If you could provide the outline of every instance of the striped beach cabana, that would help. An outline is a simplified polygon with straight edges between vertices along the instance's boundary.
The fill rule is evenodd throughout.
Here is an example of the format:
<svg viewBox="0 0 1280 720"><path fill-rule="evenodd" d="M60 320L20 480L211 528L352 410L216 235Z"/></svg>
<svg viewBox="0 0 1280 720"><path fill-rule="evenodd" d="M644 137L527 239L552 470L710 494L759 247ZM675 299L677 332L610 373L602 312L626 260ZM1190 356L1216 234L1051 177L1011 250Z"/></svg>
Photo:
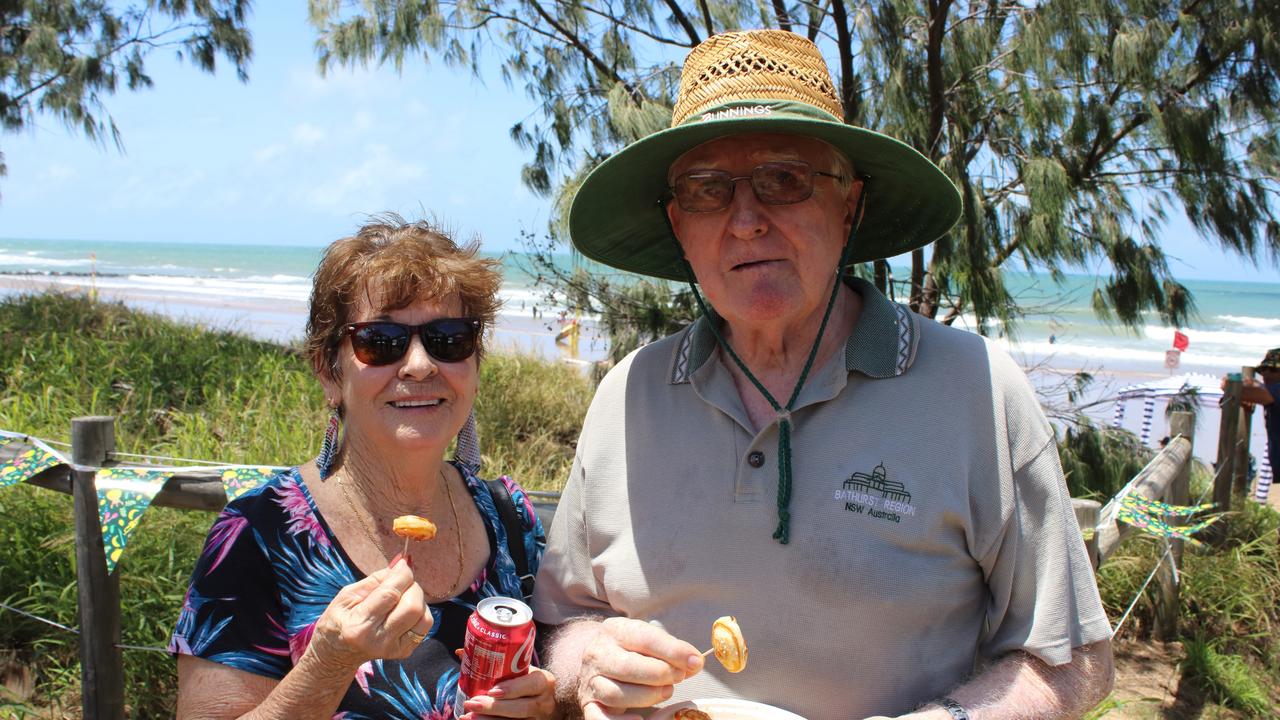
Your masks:
<svg viewBox="0 0 1280 720"><path fill-rule="evenodd" d="M1199 373L1191 373L1172 376L1144 383L1127 386L1120 391L1115 402L1112 421L1113 427L1120 428L1125 426L1126 415L1130 406L1141 404L1141 417L1138 434L1142 443L1149 446L1153 445L1151 430L1157 406L1162 412L1170 401L1185 393L1188 388L1194 390L1204 409L1217 408L1223 393L1220 386L1221 377ZM1266 433L1257 431L1260 424L1258 420L1254 425L1254 454L1258 462L1258 475L1254 500L1266 504L1274 470L1269 466Z"/></svg>

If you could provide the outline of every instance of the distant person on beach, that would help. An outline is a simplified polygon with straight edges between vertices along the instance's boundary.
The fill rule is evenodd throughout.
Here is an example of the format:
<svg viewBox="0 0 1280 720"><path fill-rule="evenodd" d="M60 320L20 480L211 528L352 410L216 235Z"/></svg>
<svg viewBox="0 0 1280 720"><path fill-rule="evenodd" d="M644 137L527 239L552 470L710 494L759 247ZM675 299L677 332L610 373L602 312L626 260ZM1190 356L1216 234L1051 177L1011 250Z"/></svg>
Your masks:
<svg viewBox="0 0 1280 720"><path fill-rule="evenodd" d="M211 529L188 590L169 649L178 656L178 718L236 718L251 711L273 718L350 717L452 718L465 623L478 602L487 596L524 596L517 557L535 572L545 544L541 527L523 491L509 479L480 481L472 412L485 329L492 326L499 304L497 263L476 257L477 245L461 248L434 227L388 216L329 246L315 274L305 344L331 413L320 455L228 504ZM501 682L491 693L467 699L461 711L479 717L546 718L554 711L553 676L536 667L529 675ZM393 519L403 515L426 516L437 526L435 539L412 543L392 533ZM445 451L457 437L455 460L445 462Z"/></svg>
<svg viewBox="0 0 1280 720"><path fill-rule="evenodd" d="M738 698L779 706L813 720L875 716L1076 718L1107 696L1112 680L1110 631L1060 467L1054 433L1018 365L984 338L920 318L848 271L855 265L906 253L944 235L960 216L960 196L948 177L919 153L892 138L841 122L843 111L818 48L800 35L770 30L715 35L693 49L685 62L671 128L629 145L596 168L579 188L568 215L572 241L584 256L628 271L690 282L703 316L680 332L633 352L604 378L588 412L536 586L534 617L555 627L548 662L565 709L588 719L635 717L630 709L695 698ZM750 663L736 675L701 656L717 616L736 615L750 650Z"/></svg>
<svg viewBox="0 0 1280 720"><path fill-rule="evenodd" d="M1244 382L1241 397L1242 402L1263 407L1265 428L1268 447L1268 460L1273 476L1280 471L1280 406L1276 402L1276 398L1280 398L1280 348L1273 348L1266 353L1261 363L1255 366L1256 377Z"/></svg>

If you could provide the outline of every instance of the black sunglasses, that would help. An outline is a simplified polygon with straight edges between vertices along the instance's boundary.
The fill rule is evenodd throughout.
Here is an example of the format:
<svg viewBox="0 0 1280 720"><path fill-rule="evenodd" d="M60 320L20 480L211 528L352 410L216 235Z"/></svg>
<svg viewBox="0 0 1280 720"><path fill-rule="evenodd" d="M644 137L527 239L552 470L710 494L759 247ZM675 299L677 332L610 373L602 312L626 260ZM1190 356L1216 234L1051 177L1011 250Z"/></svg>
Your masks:
<svg viewBox="0 0 1280 720"><path fill-rule="evenodd" d="M799 203L811 197L814 192L814 176L830 177L842 181L847 179L841 175L815 170L804 161L775 161L755 166L747 176L733 176L728 172L720 170L694 170L678 175L669 189L681 209L687 212L705 213L722 210L731 204L738 180L749 180L753 191L761 203L772 205L785 205Z"/></svg>
<svg viewBox="0 0 1280 720"><path fill-rule="evenodd" d="M418 335L428 355L436 361L448 363L460 362L472 356L476 352L482 324L479 320L471 318L440 318L418 325L411 325L388 321L373 321L347 324L344 328L344 334L350 335L352 347L356 358L366 365L381 366L394 363L402 359L407 352L413 335Z"/></svg>

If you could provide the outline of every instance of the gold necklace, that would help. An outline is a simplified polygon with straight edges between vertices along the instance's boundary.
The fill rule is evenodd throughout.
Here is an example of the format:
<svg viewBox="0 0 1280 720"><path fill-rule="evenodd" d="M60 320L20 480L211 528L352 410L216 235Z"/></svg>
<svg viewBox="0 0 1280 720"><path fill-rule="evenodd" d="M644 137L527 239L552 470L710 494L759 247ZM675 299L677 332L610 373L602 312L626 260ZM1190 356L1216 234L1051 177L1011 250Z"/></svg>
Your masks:
<svg viewBox="0 0 1280 720"><path fill-rule="evenodd" d="M448 586L447 590L452 590L461 581L464 571L464 556L460 522L451 490L451 485L442 470L438 470L438 474L445 488L455 526L458 573L452 584ZM345 475L338 475L337 483L350 509L373 546L380 550L385 558L386 554L385 547L367 523L363 514L357 508L348 490ZM452 596L447 594L443 599Z"/></svg>

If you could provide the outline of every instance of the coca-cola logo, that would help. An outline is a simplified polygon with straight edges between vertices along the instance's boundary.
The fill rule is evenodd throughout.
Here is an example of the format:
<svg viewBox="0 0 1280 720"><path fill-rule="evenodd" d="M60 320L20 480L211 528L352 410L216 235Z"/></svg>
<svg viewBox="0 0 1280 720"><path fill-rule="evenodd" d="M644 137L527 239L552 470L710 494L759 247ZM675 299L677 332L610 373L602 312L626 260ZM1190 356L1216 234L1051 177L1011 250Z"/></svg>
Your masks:
<svg viewBox="0 0 1280 720"><path fill-rule="evenodd" d="M535 630L531 627L529 632L522 644L514 654L511 661L510 672L513 674L522 673L530 666L534 647Z"/></svg>

